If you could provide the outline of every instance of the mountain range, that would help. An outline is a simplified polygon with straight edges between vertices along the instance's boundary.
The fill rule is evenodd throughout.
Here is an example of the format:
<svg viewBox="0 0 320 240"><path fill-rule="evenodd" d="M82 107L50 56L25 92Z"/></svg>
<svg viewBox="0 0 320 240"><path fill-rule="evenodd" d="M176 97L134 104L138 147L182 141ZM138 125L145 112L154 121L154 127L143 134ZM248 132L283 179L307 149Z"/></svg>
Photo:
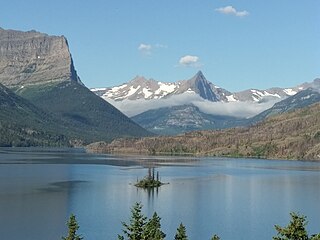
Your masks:
<svg viewBox="0 0 320 240"><path fill-rule="evenodd" d="M135 137L152 135L111 105L97 96L84 86L76 72L66 38L62 36L52 36L34 31L26 32L0 29L0 59L1 109L0 125L2 126L3 137L2 146L41 145L82 145L101 140L108 141L120 137ZM47 137L53 135L53 140ZM63 140L55 139L60 136ZM17 134L12 134L20 132L21 137Z"/></svg>
<svg viewBox="0 0 320 240"><path fill-rule="evenodd" d="M170 83L159 82L155 80L142 77L137 77L127 83L115 87L105 88L95 88L90 90L112 104L132 118L136 122L140 125L149 130L159 134L172 135L193 130L218 129L249 125L262 120L266 117L275 113L285 112L289 110L309 105L318 101L317 97L296 99L294 103L287 100L301 92L301 95L309 95L309 89L314 89L313 95L318 95L320 88L320 79L316 79L312 82L303 84L289 88L280 88L276 87L264 90L252 89L232 93L225 89L219 87L206 79L203 73L200 70L196 75L189 79Z"/></svg>

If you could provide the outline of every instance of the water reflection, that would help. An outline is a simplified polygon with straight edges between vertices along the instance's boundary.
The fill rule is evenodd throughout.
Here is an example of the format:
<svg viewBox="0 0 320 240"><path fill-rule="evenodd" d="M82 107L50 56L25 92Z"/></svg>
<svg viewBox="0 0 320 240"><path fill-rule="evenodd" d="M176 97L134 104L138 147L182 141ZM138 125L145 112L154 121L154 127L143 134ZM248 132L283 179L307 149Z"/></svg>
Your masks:
<svg viewBox="0 0 320 240"><path fill-rule="evenodd" d="M186 225L190 239L210 239L213 233L219 234L222 239L233 239L241 233L241 239L270 239L274 235L273 224L285 225L288 221L290 211L298 211L308 216L310 232L320 232L317 225L320 221L320 164L282 161L273 161L238 159L178 158L168 157L120 156L87 154L80 150L63 150L37 151L13 149L5 150L0 148L0 227L1 239L28 239L37 240L44 236L48 239L59 239L66 231L65 223L71 211L76 214L81 227L80 231L87 240L100 239L115 239L117 234L121 232L121 221L128 221L133 202L141 202L144 206L144 213L150 217L156 210L162 219L162 225L169 239L173 237L177 227L181 221ZM154 189L139 189L134 186L136 179L145 176L149 167L155 167L160 173L161 181L170 183Z"/></svg>

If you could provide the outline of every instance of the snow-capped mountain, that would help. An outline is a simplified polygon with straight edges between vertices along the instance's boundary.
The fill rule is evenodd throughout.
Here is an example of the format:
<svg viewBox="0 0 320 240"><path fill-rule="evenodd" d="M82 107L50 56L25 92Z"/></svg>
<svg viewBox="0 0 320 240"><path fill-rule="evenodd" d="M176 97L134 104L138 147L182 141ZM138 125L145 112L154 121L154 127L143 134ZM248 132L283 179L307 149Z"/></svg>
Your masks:
<svg viewBox="0 0 320 240"><path fill-rule="evenodd" d="M111 99L115 101L131 100L146 99L144 100L159 99L168 98L172 96L187 93L191 93L199 95L202 98L213 102L222 101L228 101L227 96L232 94L224 89L220 88L207 80L200 70L197 74L190 79L171 83L162 82L151 79L147 79L143 77L138 76L129 82L116 87L106 88L94 88L90 90L105 99Z"/></svg>
<svg viewBox="0 0 320 240"><path fill-rule="evenodd" d="M310 83L305 83L292 88L271 88L266 90L250 89L233 93L225 89L219 87L207 80L200 70L197 74L190 79L170 83L157 81L153 79L147 79L141 76L136 77L130 81L119 86L103 88L93 88L92 91L106 100L120 101L129 100L133 100L131 101L142 99L147 100L164 99L169 98L175 95L179 95L187 93L195 94L206 100L213 102L265 102L270 100L279 101L290 96L292 96L301 91L311 87L313 88L320 89L320 79L317 79Z"/></svg>

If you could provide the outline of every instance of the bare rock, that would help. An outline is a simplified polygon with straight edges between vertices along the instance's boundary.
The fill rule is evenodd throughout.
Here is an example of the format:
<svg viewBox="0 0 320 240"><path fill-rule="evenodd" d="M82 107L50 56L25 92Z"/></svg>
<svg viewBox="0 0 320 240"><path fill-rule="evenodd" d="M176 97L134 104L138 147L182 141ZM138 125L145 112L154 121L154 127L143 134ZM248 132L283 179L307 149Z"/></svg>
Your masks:
<svg viewBox="0 0 320 240"><path fill-rule="evenodd" d="M0 29L0 82L6 86L10 87L23 86L50 82L73 81L81 82L75 70L69 49L67 39L63 36L52 36L34 31L22 32L23 31L8 30Z"/></svg>

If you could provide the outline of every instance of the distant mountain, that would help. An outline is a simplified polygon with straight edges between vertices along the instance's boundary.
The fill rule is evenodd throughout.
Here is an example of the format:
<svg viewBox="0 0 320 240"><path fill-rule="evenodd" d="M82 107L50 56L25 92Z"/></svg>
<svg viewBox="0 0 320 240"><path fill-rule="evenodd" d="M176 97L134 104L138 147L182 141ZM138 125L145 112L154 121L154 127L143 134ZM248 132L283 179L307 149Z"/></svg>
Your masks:
<svg viewBox="0 0 320 240"><path fill-rule="evenodd" d="M236 128L217 131L196 131L176 136L166 137L158 137L135 139L118 139L109 144L92 144L88 147L88 151L111 153L118 153L161 154L188 154L214 156L251 157L281 159L315 160L320 161L320 102L304 108L295 110L290 112L281 114L271 117L256 125L245 128Z"/></svg>
<svg viewBox="0 0 320 240"><path fill-rule="evenodd" d="M171 135L180 134L184 132L188 132L198 130L217 129L221 129L228 128L244 124L246 120L228 116L222 116L216 115L206 114L200 111L198 107L191 105L180 105L182 106L177 106L161 108L147 111L133 117L132 118L135 122L142 126L146 129L155 133L165 135Z"/></svg>
<svg viewBox="0 0 320 240"><path fill-rule="evenodd" d="M312 88L320 91L320 79L316 79L312 82L303 84L290 88L272 88L265 90L253 89L232 93L225 89L219 87L207 80L200 70L196 75L189 79L171 83L165 83L150 79L148 80L143 77L136 77L132 81L116 87L95 89L90 89L96 94L112 104L132 118L136 122L145 128L153 132L160 134L176 134L193 130L215 129L219 129L237 126L245 126L263 120L273 112L285 112L278 109L281 104L288 104L285 99L290 99L298 93L307 89ZM307 106L308 102L302 103L296 105ZM272 108L268 110L272 104L279 102ZM222 103L218 106L212 103ZM259 114L258 116L251 118L255 114ZM241 117L238 112L242 112ZM296 108L292 105L292 109Z"/></svg>
<svg viewBox="0 0 320 240"><path fill-rule="evenodd" d="M272 107L253 117L254 118L247 119L250 124L259 122L271 116L279 114L284 113L297 109L303 108L311 105L315 103L319 103L320 101L320 94L319 90L312 88L311 87L311 86L318 87L312 84L306 84L305 87L309 87L310 86L310 88L301 91L296 94L281 101L277 103ZM320 81L315 80L313 83L320 82Z"/></svg>
<svg viewBox="0 0 320 240"><path fill-rule="evenodd" d="M138 76L129 82L119 86L110 88L94 88L90 90L105 99L111 99L116 101L131 100L146 99L144 100L159 99L168 98L172 96L187 93L194 93L200 95L204 99L211 101L223 101L227 100L225 96L231 93L214 85L206 79L200 70L195 76L188 80L184 80L172 83L159 82L155 80L151 79L147 80L146 78Z"/></svg>
<svg viewBox="0 0 320 240"><path fill-rule="evenodd" d="M75 69L66 38L62 36L60 37L52 36L34 31L25 32L0 29L0 83L8 87L46 113L55 117L58 121L66 136L77 144L86 144L91 142L104 140L109 141L118 137L134 137L151 135L150 133L131 120L114 107L93 93L83 85ZM50 129L52 125L48 124L47 128Z"/></svg>
<svg viewBox="0 0 320 240"><path fill-rule="evenodd" d="M197 74L190 79L170 83L166 83L138 76L129 82L116 87L100 88L92 88L91 90L99 96L106 100L122 101L127 100L133 101L142 99L149 100L157 100L171 97L175 95L180 95L186 93L193 93L201 97L202 99L214 102L262 102L271 100L275 100L279 101L285 98L293 95L300 91L304 90L310 87L320 89L319 82L319 78L310 83L305 83L295 87L289 88L271 88L266 90L252 89L232 93L225 89L219 87L207 80L200 70Z"/></svg>

